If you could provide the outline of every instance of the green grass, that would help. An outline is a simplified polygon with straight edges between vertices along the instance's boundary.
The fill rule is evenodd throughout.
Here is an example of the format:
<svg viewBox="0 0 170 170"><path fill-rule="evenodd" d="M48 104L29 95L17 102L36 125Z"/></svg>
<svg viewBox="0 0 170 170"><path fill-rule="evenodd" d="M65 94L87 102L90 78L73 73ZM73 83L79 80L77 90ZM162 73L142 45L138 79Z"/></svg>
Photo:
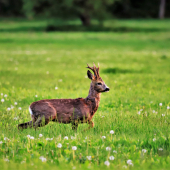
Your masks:
<svg viewBox="0 0 170 170"><path fill-rule="evenodd" d="M170 169L170 109L166 109L170 104L170 32L167 25L170 25L170 20L161 21L153 20L143 20L107 21L106 26L116 23L114 27L139 28L140 31L131 30L130 32L51 32L42 32L32 29L35 22L38 28L46 26L46 21L10 21L0 20L0 30L4 29L0 34L0 99L6 100L0 103L0 169L79 169L103 169L107 166L103 163L107 160L111 163L107 168L114 169ZM88 93L90 82L86 77L86 63L92 65L93 62L100 63L100 75L105 82L110 88L110 92L102 94L99 108L93 119L95 127L85 132L81 132L89 126L86 124L79 125L77 133L71 130L71 125L52 123L35 131L34 129L29 129L18 132L17 124L31 120L28 110L29 105L34 101L48 98L69 98L86 97ZM39 158L42 156L46 158L46 162L42 162ZM132 160L133 166L127 164L128 159ZM77 150L73 153L72 146L76 146ZM111 154L116 159L108 160ZM35 139L29 139L26 135L31 135ZM56 146L60 143L63 145L61 149ZM111 137L110 130L114 130L114 134ZM110 147L112 151L106 151L106 147ZM92 156L91 160L87 160L87 156ZM8 111L11 105L15 107ZM142 149L146 149L146 153L142 152ZM19 30L25 26L27 29ZM39 139L39 134L44 135ZM68 140L63 138L68 135ZM46 140L48 137L53 140ZM103 135L107 139L102 139ZM54 90L57 85L58 89ZM17 105L13 104L17 101ZM162 106L158 105L162 102ZM21 110L17 109L21 106Z"/></svg>

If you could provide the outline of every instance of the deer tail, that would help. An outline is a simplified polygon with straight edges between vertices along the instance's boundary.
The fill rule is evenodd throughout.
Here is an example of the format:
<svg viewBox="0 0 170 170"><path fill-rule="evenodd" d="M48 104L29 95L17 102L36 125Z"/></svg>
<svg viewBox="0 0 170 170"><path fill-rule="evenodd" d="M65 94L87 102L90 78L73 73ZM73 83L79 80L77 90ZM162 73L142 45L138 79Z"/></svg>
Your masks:
<svg viewBox="0 0 170 170"><path fill-rule="evenodd" d="M18 124L18 129L27 129L29 126L30 128L33 127L33 121L28 121L30 122L26 122L24 123Z"/></svg>

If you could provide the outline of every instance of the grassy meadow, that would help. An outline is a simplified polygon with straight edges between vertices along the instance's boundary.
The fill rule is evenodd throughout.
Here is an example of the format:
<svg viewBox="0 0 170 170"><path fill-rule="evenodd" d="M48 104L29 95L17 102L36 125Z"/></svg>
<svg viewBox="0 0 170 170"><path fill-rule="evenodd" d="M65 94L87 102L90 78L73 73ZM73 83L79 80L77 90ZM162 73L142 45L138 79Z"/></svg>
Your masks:
<svg viewBox="0 0 170 170"><path fill-rule="evenodd" d="M0 169L43 169L115 169L161 169L168 170L170 167L170 28L170 20L159 21L157 20L130 20L108 21L104 25L117 28L118 32L108 31L87 31L45 32L46 21L38 21L8 20L0 19ZM90 82L86 75L87 72L86 63L92 66L93 62L100 65L100 74L105 83L110 87L110 91L101 95L100 105L93 119L95 127L85 132L82 131L89 126L86 124L79 125L77 132L72 131L70 124L49 123L48 125L37 130L31 129L19 131L17 127L18 124L31 120L28 108L32 102L43 99L62 98L71 98L86 97L88 93Z"/></svg>

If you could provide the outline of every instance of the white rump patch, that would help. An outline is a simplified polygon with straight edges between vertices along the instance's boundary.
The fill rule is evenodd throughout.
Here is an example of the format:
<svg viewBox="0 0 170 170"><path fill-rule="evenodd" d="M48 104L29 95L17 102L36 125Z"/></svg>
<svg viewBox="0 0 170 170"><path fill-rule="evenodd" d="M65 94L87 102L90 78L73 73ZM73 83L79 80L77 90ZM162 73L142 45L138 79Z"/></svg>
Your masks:
<svg viewBox="0 0 170 170"><path fill-rule="evenodd" d="M32 116L33 114L33 113L30 107L29 106L29 111Z"/></svg>

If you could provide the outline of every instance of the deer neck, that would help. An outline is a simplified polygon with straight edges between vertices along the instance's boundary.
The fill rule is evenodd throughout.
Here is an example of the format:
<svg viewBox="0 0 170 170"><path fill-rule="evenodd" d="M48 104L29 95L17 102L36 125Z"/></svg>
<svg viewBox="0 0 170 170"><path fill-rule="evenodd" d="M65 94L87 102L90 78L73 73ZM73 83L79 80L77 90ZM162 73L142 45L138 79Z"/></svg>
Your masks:
<svg viewBox="0 0 170 170"><path fill-rule="evenodd" d="M100 97L101 93L97 92L94 88L94 86L92 82L90 85L89 93L87 97L89 99L90 99L94 100L95 98L95 102L97 107L98 108L100 100Z"/></svg>

